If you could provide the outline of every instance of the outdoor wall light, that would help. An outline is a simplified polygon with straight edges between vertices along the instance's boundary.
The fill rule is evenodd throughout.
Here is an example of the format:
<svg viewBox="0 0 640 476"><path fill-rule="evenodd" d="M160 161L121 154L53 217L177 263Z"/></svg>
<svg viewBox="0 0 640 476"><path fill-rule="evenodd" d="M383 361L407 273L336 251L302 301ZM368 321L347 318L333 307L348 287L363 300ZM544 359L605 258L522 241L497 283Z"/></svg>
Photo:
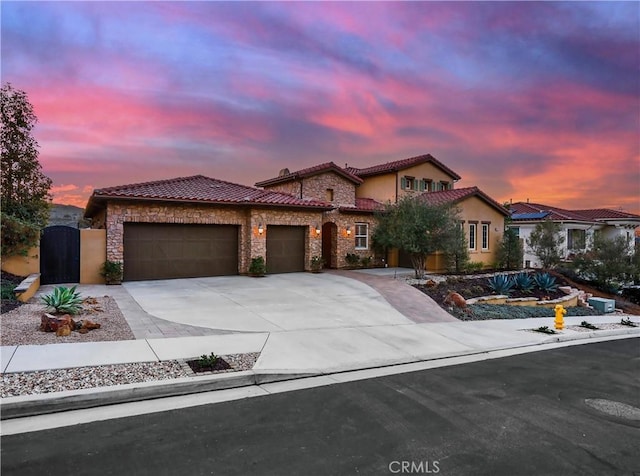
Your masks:
<svg viewBox="0 0 640 476"><path fill-rule="evenodd" d="M263 225L260 223L258 226L258 234L262 235L264 231Z"/></svg>
<svg viewBox="0 0 640 476"><path fill-rule="evenodd" d="M315 230L315 231L318 236L321 232L321 229L319 225L317 224L316 223Z"/></svg>
<svg viewBox="0 0 640 476"><path fill-rule="evenodd" d="M348 226L346 229L346 234L349 235L351 234L351 228Z"/></svg>

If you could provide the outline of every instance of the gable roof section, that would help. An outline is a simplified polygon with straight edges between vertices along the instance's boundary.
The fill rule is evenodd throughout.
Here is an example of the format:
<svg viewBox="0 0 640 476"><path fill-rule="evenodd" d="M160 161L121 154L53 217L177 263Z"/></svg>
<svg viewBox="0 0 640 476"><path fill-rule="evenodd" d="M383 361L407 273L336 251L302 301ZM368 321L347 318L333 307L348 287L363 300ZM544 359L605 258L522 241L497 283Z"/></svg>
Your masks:
<svg viewBox="0 0 640 476"><path fill-rule="evenodd" d="M359 177L364 177L397 172L411 167L425 163L431 163L445 172L456 180L461 178L459 175L429 154L428 154L418 156L386 163L360 169L352 167L346 167L348 172Z"/></svg>
<svg viewBox="0 0 640 476"><path fill-rule="evenodd" d="M441 205L453 203L457 203L468 198L475 196L481 199L505 216L509 215L507 209L483 192L476 186L471 187L432 192L425 192L419 196L426 202L433 205Z"/></svg>
<svg viewBox="0 0 640 476"><path fill-rule="evenodd" d="M332 162L328 162L300 170L255 183L256 187L266 187L295 180L329 172L333 172L358 185L362 183L362 179L356 176Z"/></svg>
<svg viewBox="0 0 640 476"><path fill-rule="evenodd" d="M351 207L342 206L339 209L340 212L349 213L372 213L384 210L384 204L370 198L356 198L355 206Z"/></svg>
<svg viewBox="0 0 640 476"><path fill-rule="evenodd" d="M299 199L287 194L259 189L199 175L188 177L181 177L172 179L118 186L94 190L86 209L85 216L90 217L94 215L102 203L108 200L143 200L198 203L228 205L277 206L295 208L309 208L321 210L328 210L332 208L330 204L318 201Z"/></svg>
<svg viewBox="0 0 640 476"><path fill-rule="evenodd" d="M583 210L574 210L581 215L594 220L640 220L640 215L630 213L617 210L607 209L587 209Z"/></svg>
<svg viewBox="0 0 640 476"><path fill-rule="evenodd" d="M514 221L534 221L544 219L549 219L555 221L566 221L589 222L595 221L576 211L568 210L537 203L516 202L510 205L511 214ZM515 218L514 215L529 214L539 214L545 212L547 213L544 217L536 218Z"/></svg>

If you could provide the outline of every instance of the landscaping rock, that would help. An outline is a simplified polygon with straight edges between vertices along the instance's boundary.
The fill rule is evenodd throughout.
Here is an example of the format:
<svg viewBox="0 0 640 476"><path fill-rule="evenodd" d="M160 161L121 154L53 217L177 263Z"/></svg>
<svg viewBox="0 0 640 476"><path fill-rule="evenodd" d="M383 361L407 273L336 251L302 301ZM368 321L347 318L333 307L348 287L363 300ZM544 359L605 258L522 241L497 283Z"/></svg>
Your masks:
<svg viewBox="0 0 640 476"><path fill-rule="evenodd" d="M76 324L68 313L62 316L56 316L46 313L44 313L41 318L40 330L46 332L55 332L58 336L58 330L62 327L66 327L70 334L71 329L75 329Z"/></svg>

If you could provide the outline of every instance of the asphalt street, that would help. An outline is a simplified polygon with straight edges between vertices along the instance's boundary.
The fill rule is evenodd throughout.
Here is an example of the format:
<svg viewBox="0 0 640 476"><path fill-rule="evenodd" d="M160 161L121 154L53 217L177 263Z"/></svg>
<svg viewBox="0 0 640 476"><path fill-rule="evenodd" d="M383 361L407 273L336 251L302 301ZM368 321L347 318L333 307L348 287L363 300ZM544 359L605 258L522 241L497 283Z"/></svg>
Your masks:
<svg viewBox="0 0 640 476"><path fill-rule="evenodd" d="M242 400L3 437L1 441L1 475L280 475L368 475L411 474L474 475L639 475L640 471L640 339L635 338L568 347L479 362Z"/></svg>

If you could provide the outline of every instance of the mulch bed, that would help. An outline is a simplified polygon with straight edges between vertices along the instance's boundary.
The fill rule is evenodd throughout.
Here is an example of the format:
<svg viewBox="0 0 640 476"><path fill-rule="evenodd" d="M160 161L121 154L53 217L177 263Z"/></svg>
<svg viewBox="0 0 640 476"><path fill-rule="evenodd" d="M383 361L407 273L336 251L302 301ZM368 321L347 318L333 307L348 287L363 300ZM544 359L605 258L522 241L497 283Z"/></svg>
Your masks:
<svg viewBox="0 0 640 476"><path fill-rule="evenodd" d="M218 372L227 370L232 368L231 365L222 358L218 356L218 358L213 366L209 365L201 365L200 360L193 360L187 361L187 363L194 373Z"/></svg>

